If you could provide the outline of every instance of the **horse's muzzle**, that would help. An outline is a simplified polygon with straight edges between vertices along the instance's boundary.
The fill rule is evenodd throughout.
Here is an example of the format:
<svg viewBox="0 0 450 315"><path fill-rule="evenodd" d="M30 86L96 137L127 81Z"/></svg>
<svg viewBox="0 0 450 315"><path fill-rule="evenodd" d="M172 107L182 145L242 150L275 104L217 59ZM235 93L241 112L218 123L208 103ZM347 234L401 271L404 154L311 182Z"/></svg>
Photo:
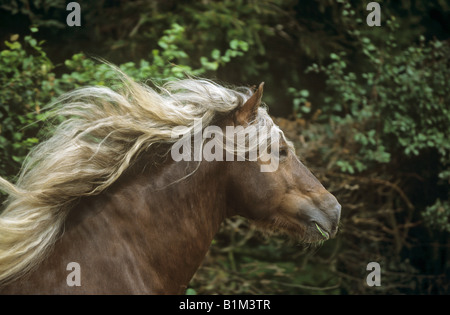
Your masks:
<svg viewBox="0 0 450 315"><path fill-rule="evenodd" d="M308 226L308 230L319 239L324 239L326 240L332 238L337 234L341 211L341 206L333 195L327 192L315 196L315 198L306 199L301 202L299 210L297 213L297 218Z"/></svg>
<svg viewBox="0 0 450 315"><path fill-rule="evenodd" d="M328 235L327 239L332 238L337 234L340 218L341 210L341 206L333 195L329 194L329 201L325 202L325 205L319 206L319 211L313 216L312 221L316 225L316 227L319 232L323 232L323 236Z"/></svg>

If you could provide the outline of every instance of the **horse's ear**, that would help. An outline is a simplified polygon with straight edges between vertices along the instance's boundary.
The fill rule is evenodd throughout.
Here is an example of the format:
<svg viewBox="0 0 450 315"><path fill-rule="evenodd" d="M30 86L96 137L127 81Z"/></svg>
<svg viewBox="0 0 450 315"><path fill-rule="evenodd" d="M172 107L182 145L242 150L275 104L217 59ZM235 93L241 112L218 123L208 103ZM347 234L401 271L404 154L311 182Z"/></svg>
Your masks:
<svg viewBox="0 0 450 315"><path fill-rule="evenodd" d="M261 104L261 98L262 100L264 82L262 82L254 93L239 109L236 114L236 118L239 123L252 122L256 117L258 109Z"/></svg>

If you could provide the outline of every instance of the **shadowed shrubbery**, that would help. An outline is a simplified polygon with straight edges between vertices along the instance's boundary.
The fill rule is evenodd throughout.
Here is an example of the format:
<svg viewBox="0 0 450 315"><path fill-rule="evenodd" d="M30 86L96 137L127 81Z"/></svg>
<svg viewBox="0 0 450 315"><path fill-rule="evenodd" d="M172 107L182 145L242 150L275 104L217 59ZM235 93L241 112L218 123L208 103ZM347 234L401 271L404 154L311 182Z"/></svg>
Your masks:
<svg viewBox="0 0 450 315"><path fill-rule="evenodd" d="M116 83L109 66L92 57L99 56L113 62L136 80L150 84L190 75L216 78L236 85L266 83L265 101L273 113L285 117L275 119L297 148L297 153L323 184L342 203L342 222L337 237L320 245L307 247L290 242L282 236L266 237L241 217L228 220L216 238L202 268L196 274L187 293L258 294L266 293L283 294L432 293L450 293L450 266L448 262L450 223L449 187L450 181L450 47L444 23L450 7L442 1L379 1L383 10L381 28L371 28L365 25L365 7L358 1L185 1L103 3L87 4L83 9L83 29L69 29L61 22L66 13L63 1L36 2L26 9L19 0L1 5L4 21L18 19L40 26L3 32L0 56L0 175L13 180L30 149L50 132L46 126L46 106L63 93L85 85L105 85L114 87ZM382 286L370 288L365 282L367 264L372 261L379 262L382 269ZM432 19L438 13L443 19Z"/></svg>

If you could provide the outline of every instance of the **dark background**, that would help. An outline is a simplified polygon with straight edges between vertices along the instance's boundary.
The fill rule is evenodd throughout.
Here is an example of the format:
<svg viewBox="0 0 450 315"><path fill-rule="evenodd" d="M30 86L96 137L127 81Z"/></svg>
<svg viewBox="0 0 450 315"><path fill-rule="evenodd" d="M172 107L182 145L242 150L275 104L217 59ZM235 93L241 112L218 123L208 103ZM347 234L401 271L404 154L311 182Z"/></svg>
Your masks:
<svg viewBox="0 0 450 315"><path fill-rule="evenodd" d="M43 139L42 123L33 123L46 117L41 108L63 92L88 84L108 84L108 71L92 58L100 57L121 66L124 71L141 81L151 78L157 80L183 76L185 72L214 79L222 83L250 86L265 82L264 100L279 125L296 145L299 156L343 205L341 230L336 238L316 247L293 244L281 236L266 237L240 217L226 222L214 241L202 267L192 281L188 294L389 294L450 294L449 193L450 164L449 121L450 94L449 69L450 5L447 1L405 0L377 1L381 7L381 27L369 27L366 23L368 1L263 0L257 1L78 1L81 7L81 27L69 27L66 23L68 0L31 1L0 1L0 83L0 174L13 181L30 148ZM381 263L381 287L368 287L365 281L367 264L372 261Z"/></svg>

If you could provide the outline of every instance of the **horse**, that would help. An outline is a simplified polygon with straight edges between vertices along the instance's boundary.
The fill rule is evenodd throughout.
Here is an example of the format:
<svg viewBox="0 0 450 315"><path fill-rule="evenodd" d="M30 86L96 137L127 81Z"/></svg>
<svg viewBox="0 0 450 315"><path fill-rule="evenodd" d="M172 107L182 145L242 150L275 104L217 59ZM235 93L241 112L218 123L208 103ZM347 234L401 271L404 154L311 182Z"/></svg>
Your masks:
<svg viewBox="0 0 450 315"><path fill-rule="evenodd" d="M341 207L337 200L298 159L293 146L269 115L267 107L262 101L263 87L226 87L207 79L189 78L175 80L153 87L135 81L116 68L119 87L91 86L81 88L63 95L51 107L53 130L50 136L35 147L28 156L15 185L0 177L0 189L8 194L0 219L0 294L183 294L206 254L222 222L228 218L239 214L262 228L287 234L299 242L312 243L321 242L335 236L338 229ZM214 125L216 133L235 127L232 137L237 137L239 128L253 126L258 134L247 133L244 143L247 148L235 144L214 147L224 155L237 157L232 161L221 159L177 159L173 149L181 138L190 139L191 151L204 148L215 139L204 134L200 141L194 141L195 120L202 123L201 131ZM271 149L253 159L249 158L252 145L263 141ZM262 171L261 167L268 164L267 156L277 161L276 168L269 171Z"/></svg>

